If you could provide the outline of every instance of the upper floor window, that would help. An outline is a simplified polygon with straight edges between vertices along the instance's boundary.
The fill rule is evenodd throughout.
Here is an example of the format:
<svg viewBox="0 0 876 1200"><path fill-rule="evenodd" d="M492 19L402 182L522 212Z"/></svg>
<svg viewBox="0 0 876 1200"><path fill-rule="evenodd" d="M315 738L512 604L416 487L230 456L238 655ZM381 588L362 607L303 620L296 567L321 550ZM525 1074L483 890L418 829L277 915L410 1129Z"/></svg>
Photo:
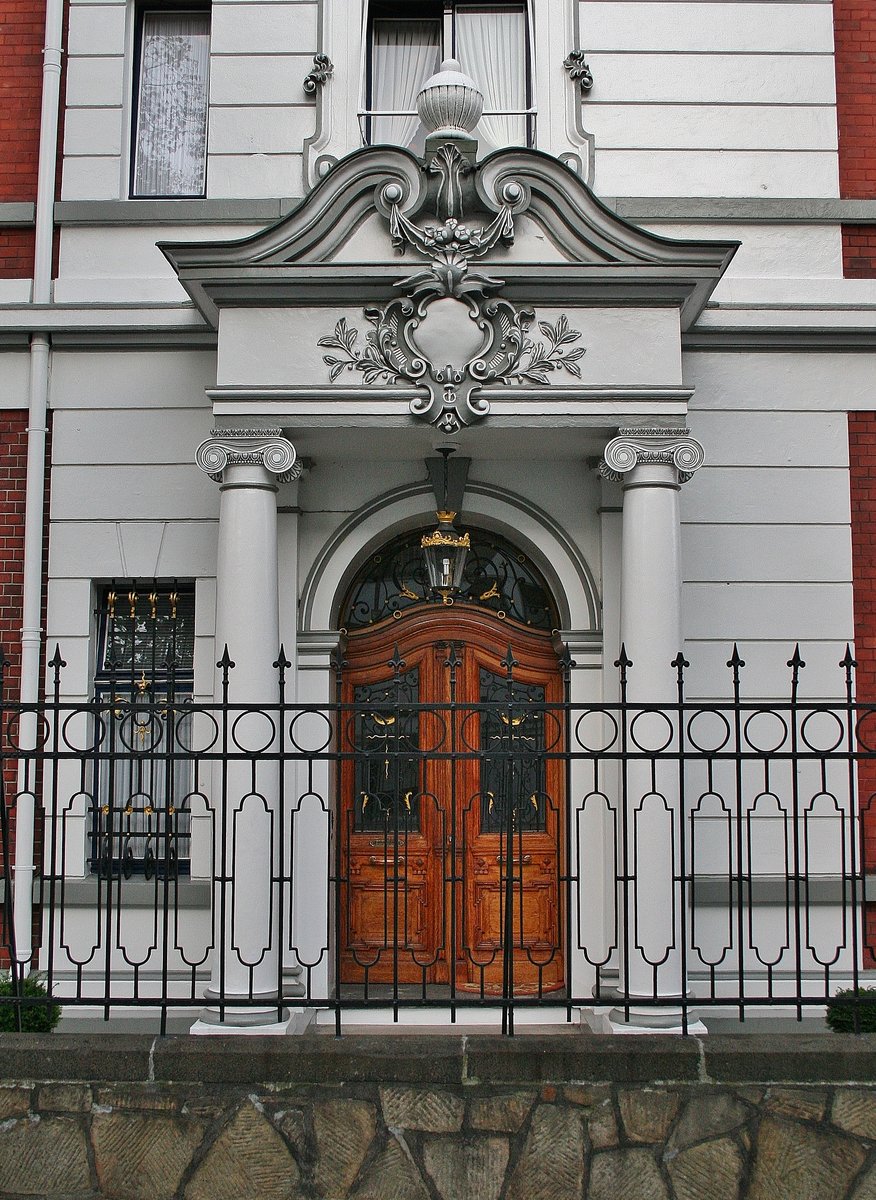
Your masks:
<svg viewBox="0 0 876 1200"><path fill-rule="evenodd" d="M414 5L371 0L365 70L364 141L372 144L388 142L422 151L425 135L416 113L416 97L426 80L437 71L443 58L457 58L463 71L474 79L484 94L484 114L474 134L485 151L512 145L531 145L534 140L534 110L531 103L530 38L525 3L461 3L454 0L425 0Z"/></svg>
<svg viewBox="0 0 876 1200"><path fill-rule="evenodd" d="M210 26L210 11L167 10L141 11L137 42L137 67L131 189L133 197L191 197L203 195L205 190Z"/></svg>

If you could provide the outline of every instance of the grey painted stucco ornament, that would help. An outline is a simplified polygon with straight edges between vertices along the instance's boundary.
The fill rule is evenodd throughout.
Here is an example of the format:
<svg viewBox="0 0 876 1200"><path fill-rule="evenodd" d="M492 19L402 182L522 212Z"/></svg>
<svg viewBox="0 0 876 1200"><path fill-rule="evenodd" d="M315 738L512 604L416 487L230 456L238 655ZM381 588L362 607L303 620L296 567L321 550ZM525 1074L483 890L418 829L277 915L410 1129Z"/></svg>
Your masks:
<svg viewBox="0 0 876 1200"><path fill-rule="evenodd" d="M311 70L306 76L303 82L303 90L309 95L315 95L319 89L325 85L333 74L335 68L328 55L322 53L318 53L313 56L313 65Z"/></svg>
<svg viewBox="0 0 876 1200"><path fill-rule="evenodd" d="M361 371L365 382L407 382L424 387L429 393L410 401L410 412L449 434L486 416L490 410L489 400L480 390L485 384L516 381L547 385L550 372L563 369L580 378L579 361L586 349L572 345L581 338L563 315L555 324L538 323L545 342L528 337L535 313L493 296L505 282L474 268L473 263L501 243L510 244L514 238L513 209L525 196L521 183L509 178L499 185L497 214L486 226L463 221L464 176L474 169L452 141L439 147L426 166L427 173L438 178L436 224L417 225L402 212L403 189L395 180L378 189L378 208L387 214L392 245L403 252L408 246L428 261L426 266L395 285L405 294L381 308L364 308L364 314L373 326L360 343L359 332L340 319L332 334L320 339L318 345L334 352L323 357L333 382L346 370Z"/></svg>
<svg viewBox="0 0 876 1200"><path fill-rule="evenodd" d="M438 72L427 80L418 94L416 102L418 114L425 129L434 136L453 138L470 134L479 122L483 111L484 97L475 81L461 71L460 63L454 59L446 59L441 64Z"/></svg>

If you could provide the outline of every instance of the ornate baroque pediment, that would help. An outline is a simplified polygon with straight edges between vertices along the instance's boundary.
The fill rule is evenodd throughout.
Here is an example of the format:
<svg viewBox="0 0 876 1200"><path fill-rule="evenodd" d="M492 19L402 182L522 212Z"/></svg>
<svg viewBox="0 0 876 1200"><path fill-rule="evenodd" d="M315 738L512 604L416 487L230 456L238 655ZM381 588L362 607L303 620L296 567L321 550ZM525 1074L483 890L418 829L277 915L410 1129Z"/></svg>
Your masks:
<svg viewBox="0 0 876 1200"><path fill-rule="evenodd" d="M324 383L313 377L314 390L346 387L365 396L371 384L417 390L410 411L449 432L488 413L490 387L523 384L529 391L586 378L588 358L576 315L586 308L678 310L682 329L694 322L737 247L733 243L669 240L631 225L602 205L579 177L551 156L527 149L501 150L477 164L453 140L434 146L424 161L399 148L375 147L358 150L337 164L287 217L261 232L238 241L166 244L161 246L198 308L215 327L221 308L298 308L308 311L308 329L314 329L313 315L327 309L328 325L309 334L325 368ZM407 271L399 271L398 254L414 260Z"/></svg>
<svg viewBox="0 0 876 1200"><path fill-rule="evenodd" d="M490 402L481 390L487 383L519 381L548 385L550 372L563 370L580 379L579 361L586 348L572 345L582 337L562 315L553 325L543 321L538 324L545 341L529 338L534 312L495 296L505 282L479 270L473 265L500 244L511 245L514 235L513 207L523 196L523 186L512 179L502 183L499 210L487 225L464 221L465 180L474 170L454 144L442 145L428 161L427 171L438 178L435 223L417 224L399 208L404 193L396 182L387 183L380 194L393 245L402 252L409 247L424 259L424 267L395 284L403 294L383 307L367 307L363 314L373 327L360 342L359 333L342 318L318 344L331 352L323 357L333 383L344 371L358 372L365 383L401 381L426 387L429 397L410 401L411 412L450 434L488 414Z"/></svg>

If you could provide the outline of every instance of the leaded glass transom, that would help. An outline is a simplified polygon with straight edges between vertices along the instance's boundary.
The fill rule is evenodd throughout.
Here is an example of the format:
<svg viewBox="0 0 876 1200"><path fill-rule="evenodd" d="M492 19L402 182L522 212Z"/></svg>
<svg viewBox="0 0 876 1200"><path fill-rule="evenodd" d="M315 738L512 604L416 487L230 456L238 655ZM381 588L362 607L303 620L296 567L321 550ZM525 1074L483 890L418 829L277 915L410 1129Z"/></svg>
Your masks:
<svg viewBox="0 0 876 1200"><path fill-rule="evenodd" d="M547 585L529 558L499 534L469 528L471 548L466 560L460 599L537 629L553 630L559 623ZM431 597L420 545L422 530L404 536L374 554L368 561L353 584L341 613L341 625L350 630L365 628L418 604L442 602Z"/></svg>

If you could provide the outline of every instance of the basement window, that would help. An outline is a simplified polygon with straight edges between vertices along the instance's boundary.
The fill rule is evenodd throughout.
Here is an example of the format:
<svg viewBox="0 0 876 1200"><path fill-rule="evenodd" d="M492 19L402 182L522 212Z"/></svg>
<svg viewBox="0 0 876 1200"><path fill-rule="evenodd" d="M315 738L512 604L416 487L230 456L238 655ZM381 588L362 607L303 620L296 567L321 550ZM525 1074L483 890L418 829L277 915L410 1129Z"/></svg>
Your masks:
<svg viewBox="0 0 876 1200"><path fill-rule="evenodd" d="M187 752L191 735L194 643L194 585L130 580L101 588L98 605L98 653L94 680L95 745L91 866L99 874L144 875L148 877L188 873L190 834L190 800L194 785L194 762Z"/></svg>

